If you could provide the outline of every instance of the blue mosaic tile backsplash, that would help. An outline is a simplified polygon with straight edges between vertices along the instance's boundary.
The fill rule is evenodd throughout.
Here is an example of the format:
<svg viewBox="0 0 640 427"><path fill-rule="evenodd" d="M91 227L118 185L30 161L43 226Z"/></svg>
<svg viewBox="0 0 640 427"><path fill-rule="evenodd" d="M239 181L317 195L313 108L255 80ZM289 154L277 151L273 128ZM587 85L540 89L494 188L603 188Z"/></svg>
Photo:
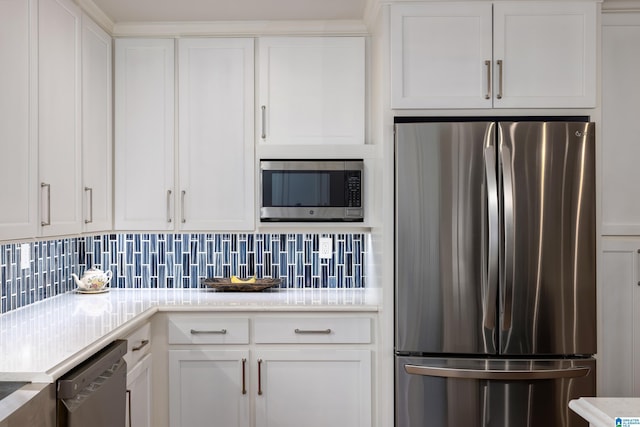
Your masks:
<svg viewBox="0 0 640 427"><path fill-rule="evenodd" d="M80 274L93 265L113 272L112 287L127 288L198 288L202 278L231 276L267 278L283 278L282 288L365 288L365 263L368 247L365 234L106 234L99 236L92 236L28 243L31 253L30 268L22 270L20 266L21 244L0 245L0 308L2 313L75 289L70 273ZM333 255L331 259L319 259L319 237L333 237Z"/></svg>
<svg viewBox="0 0 640 427"><path fill-rule="evenodd" d="M79 257L76 238L70 238L50 241L28 243L31 256L28 269L21 269L21 244L0 245L0 284L1 288L0 299L0 314L74 289L75 285L71 279L71 273L77 273Z"/></svg>
<svg viewBox="0 0 640 427"><path fill-rule="evenodd" d="M336 234L332 235L306 234L112 234L95 237L86 237L79 242L80 271L93 265L112 270L115 282L111 285L116 287L187 288L199 288L201 279L209 277L228 277L235 275L240 277L283 278L281 287L290 288L312 287L317 288L359 288L365 286L365 234ZM333 258L324 260L319 258L319 240L321 236L333 237Z"/></svg>

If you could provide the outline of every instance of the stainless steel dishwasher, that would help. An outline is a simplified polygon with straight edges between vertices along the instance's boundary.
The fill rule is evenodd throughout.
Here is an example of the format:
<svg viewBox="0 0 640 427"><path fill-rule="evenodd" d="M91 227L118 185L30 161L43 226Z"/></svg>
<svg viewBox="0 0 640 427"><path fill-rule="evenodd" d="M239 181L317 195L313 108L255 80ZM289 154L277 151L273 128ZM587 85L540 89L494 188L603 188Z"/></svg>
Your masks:
<svg viewBox="0 0 640 427"><path fill-rule="evenodd" d="M68 373L57 382L57 427L124 427L126 410L126 363L123 358L127 350L127 340L117 340Z"/></svg>

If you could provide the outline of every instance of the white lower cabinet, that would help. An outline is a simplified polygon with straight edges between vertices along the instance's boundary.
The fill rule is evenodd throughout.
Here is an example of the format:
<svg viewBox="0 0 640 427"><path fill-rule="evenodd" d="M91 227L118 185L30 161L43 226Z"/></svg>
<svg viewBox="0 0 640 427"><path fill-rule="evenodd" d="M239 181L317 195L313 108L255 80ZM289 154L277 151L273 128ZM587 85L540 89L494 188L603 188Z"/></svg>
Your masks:
<svg viewBox="0 0 640 427"><path fill-rule="evenodd" d="M640 238L602 238L602 256L599 280L599 292L600 340L598 344L598 395L614 397L640 397L640 330L634 325L640 325L640 286Z"/></svg>
<svg viewBox="0 0 640 427"><path fill-rule="evenodd" d="M363 427L371 425L371 352L367 350L340 350L318 349L316 350L273 350L257 351L256 357L258 366L258 385L256 401L256 427L323 427L338 426Z"/></svg>
<svg viewBox="0 0 640 427"><path fill-rule="evenodd" d="M127 379L127 406L126 427L151 427L151 401L152 385L151 381L152 355L148 354L132 368L128 370Z"/></svg>
<svg viewBox="0 0 640 427"><path fill-rule="evenodd" d="M151 427L152 405L152 365L151 342L151 331L150 324L146 323L128 336L126 337L128 349L127 353L124 357L127 364L127 394L126 427Z"/></svg>
<svg viewBox="0 0 640 427"><path fill-rule="evenodd" d="M228 427L331 427L335 426L368 427L372 426L372 378L371 321L370 317L304 316L247 316L244 322L235 315L231 317L176 314L168 317L168 375L169 427L223 426Z"/></svg>
<svg viewBox="0 0 640 427"><path fill-rule="evenodd" d="M246 366L249 355L249 351L233 350L212 350L199 348L186 350L169 350L169 372L170 426L176 427L180 426L201 427L214 425L228 427L237 427L248 426L250 417L249 397L247 387Z"/></svg>

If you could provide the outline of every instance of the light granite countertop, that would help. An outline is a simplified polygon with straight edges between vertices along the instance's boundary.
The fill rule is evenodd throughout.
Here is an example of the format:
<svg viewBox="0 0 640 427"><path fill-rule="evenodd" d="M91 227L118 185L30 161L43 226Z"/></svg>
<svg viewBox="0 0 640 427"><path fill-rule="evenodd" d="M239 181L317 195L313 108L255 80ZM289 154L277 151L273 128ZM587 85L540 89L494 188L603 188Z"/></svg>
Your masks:
<svg viewBox="0 0 640 427"><path fill-rule="evenodd" d="M569 407L583 418L589 422L591 427L615 427L619 425L623 427L636 426L640 426L640 398L593 397L583 397L569 402ZM620 417L620 424L615 422Z"/></svg>
<svg viewBox="0 0 640 427"><path fill-rule="evenodd" d="M240 312L244 311L273 312L377 312L379 305L378 292L374 289L314 289L278 290L254 293L226 293L200 289L113 289L106 293L89 295L70 292L0 315L0 381L53 382L66 372L115 339L125 336L146 321L158 311L177 312Z"/></svg>

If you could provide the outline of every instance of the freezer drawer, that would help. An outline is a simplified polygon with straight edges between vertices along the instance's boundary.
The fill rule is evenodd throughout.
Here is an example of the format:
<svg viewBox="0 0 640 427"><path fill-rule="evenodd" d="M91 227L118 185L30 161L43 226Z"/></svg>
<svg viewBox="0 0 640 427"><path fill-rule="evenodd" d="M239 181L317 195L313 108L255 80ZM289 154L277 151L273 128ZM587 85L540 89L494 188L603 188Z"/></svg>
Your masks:
<svg viewBox="0 0 640 427"><path fill-rule="evenodd" d="M396 427L421 427L428 426L451 427L588 427L587 423L568 408L568 401L579 397L595 395L595 359L534 360L478 359L451 359L408 357L396 357Z"/></svg>

